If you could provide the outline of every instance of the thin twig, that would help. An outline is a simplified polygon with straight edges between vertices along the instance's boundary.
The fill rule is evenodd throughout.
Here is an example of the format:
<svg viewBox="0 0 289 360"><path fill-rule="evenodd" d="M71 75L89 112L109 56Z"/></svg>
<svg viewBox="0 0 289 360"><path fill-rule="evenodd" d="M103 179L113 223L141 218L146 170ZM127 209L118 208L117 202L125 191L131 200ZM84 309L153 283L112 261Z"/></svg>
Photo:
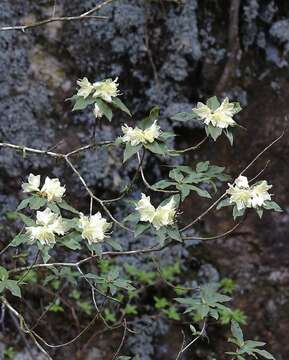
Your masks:
<svg viewBox="0 0 289 360"><path fill-rule="evenodd" d="M82 176L69 159L68 155L67 157L66 155L64 158L66 162L77 176L83 185L90 196L92 198L97 201L113 222L123 229L129 231L129 232L133 232L134 231L124 225L116 219L114 217L111 213L110 211L103 202L103 201L96 196L94 194L88 186Z"/></svg>
<svg viewBox="0 0 289 360"><path fill-rule="evenodd" d="M201 331L197 337L195 338L182 349L180 351L176 359L176 360L181 358L179 357L194 343L201 337L202 337L205 331L206 325L206 320L205 320Z"/></svg>
<svg viewBox="0 0 289 360"><path fill-rule="evenodd" d="M201 241L214 240L219 239L225 237L235 231L242 223L242 221L241 221L236 224L229 230L221 234L215 235L216 236L203 237L193 236L183 237L183 239L184 241L189 240L203 240Z"/></svg>
<svg viewBox="0 0 289 360"><path fill-rule="evenodd" d="M123 324L124 329L123 334L120 345L119 346L117 350L112 359L113 360L117 359L118 356L122 348L123 347L127 332L127 324L126 319L124 319Z"/></svg>
<svg viewBox="0 0 289 360"><path fill-rule="evenodd" d="M9 26L2 27L1 26L0 31L4 31L19 30L25 32L25 30L34 28L48 24L54 22L67 22L85 20L90 19L101 20L105 20L108 18L105 16L99 16L91 15L95 12L99 10L106 5L110 3L115 0L107 0L102 3L87 11L77 16L71 16L55 17L55 16L30 24L25 25Z"/></svg>
<svg viewBox="0 0 289 360"><path fill-rule="evenodd" d="M140 166L140 171L143 182L147 188L155 192L159 192L171 194L178 194L179 192L180 191L171 190L159 189L155 188L149 184L145 177L142 165L141 164L141 159L138 151L137 155Z"/></svg>
<svg viewBox="0 0 289 360"><path fill-rule="evenodd" d="M278 137L274 140L259 153L255 156L253 160L243 169L237 177L241 176L267 151L284 136L285 130L286 129L284 129L279 137ZM226 192L225 192L212 204L200 215L188 224L186 225L182 228L179 230L182 232L192 226L199 221L215 207L226 195Z"/></svg>
<svg viewBox="0 0 289 360"><path fill-rule="evenodd" d="M180 150L169 150L169 153L173 153L172 154L176 153L176 154L189 152L190 151L198 149L208 138L208 136L205 137L205 138L200 141L200 142L193 146Z"/></svg>

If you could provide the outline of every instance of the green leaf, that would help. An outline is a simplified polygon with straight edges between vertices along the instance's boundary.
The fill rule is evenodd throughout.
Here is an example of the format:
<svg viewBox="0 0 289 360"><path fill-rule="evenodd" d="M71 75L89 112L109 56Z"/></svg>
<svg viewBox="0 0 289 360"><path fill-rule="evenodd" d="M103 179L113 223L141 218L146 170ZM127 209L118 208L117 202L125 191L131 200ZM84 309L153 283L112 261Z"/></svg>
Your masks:
<svg viewBox="0 0 289 360"><path fill-rule="evenodd" d="M205 130L208 136L210 135L213 139L215 142L221 134L223 129L217 127L211 126L213 125L209 125L205 127Z"/></svg>
<svg viewBox="0 0 289 360"><path fill-rule="evenodd" d="M167 228L167 234L173 239L177 241L182 242L182 240L179 229L178 228L168 227Z"/></svg>
<svg viewBox="0 0 289 360"><path fill-rule="evenodd" d="M119 98L115 97L113 98L112 99L112 103L111 101L112 105L113 105L117 108L126 113L130 116L132 116L130 111L126 106Z"/></svg>
<svg viewBox="0 0 289 360"><path fill-rule="evenodd" d="M233 135L230 131L226 130L225 133L225 134L229 141L231 145L232 147L233 145L233 140L234 142Z"/></svg>
<svg viewBox="0 0 289 360"><path fill-rule="evenodd" d="M124 163L135 154L139 151L141 150L142 146L141 144L134 146L133 147L130 143L126 143L126 144L123 157L123 163Z"/></svg>
<svg viewBox="0 0 289 360"><path fill-rule="evenodd" d="M263 213L263 209L261 208L257 208L256 210L259 217L261 220Z"/></svg>
<svg viewBox="0 0 289 360"><path fill-rule="evenodd" d="M152 152L153 153L161 155L166 155L167 153L167 148L165 143L160 143L156 141L152 142L154 143L146 144L144 144L145 148Z"/></svg>
<svg viewBox="0 0 289 360"><path fill-rule="evenodd" d="M201 189L193 185L189 185L192 191L198 192L197 193L198 195L202 197L209 198L211 198L211 196L208 192L207 190Z"/></svg>
<svg viewBox="0 0 289 360"><path fill-rule="evenodd" d="M184 176L180 171L178 168L175 168L169 172L169 177L179 183L183 182Z"/></svg>
<svg viewBox="0 0 289 360"><path fill-rule="evenodd" d="M224 207L230 206L231 205L230 202L230 198L227 198L223 199L223 200L219 202L216 208L218 210Z"/></svg>
<svg viewBox="0 0 289 360"><path fill-rule="evenodd" d="M220 103L217 97L216 96L212 96L214 97L209 98L206 103L207 106L213 111L215 111L220 105Z"/></svg>
<svg viewBox="0 0 289 360"><path fill-rule="evenodd" d="M18 215L23 222L26 226L33 226L37 225L35 223L32 219L25 215L21 213L18 213Z"/></svg>
<svg viewBox="0 0 289 360"><path fill-rule="evenodd" d="M93 104L95 101L95 99L94 99L90 96L86 98L81 97L81 96L76 95L69 99L76 102L75 103L73 107L72 111L82 110L86 108L89 105Z"/></svg>
<svg viewBox="0 0 289 360"><path fill-rule="evenodd" d="M172 120L184 122L191 120L196 118L195 114L193 112L187 113L189 112L181 112L179 113L178 113L171 117Z"/></svg>
<svg viewBox="0 0 289 360"><path fill-rule="evenodd" d="M81 245L80 242L82 239L81 235L77 232L75 231L62 237L61 241L62 245L72 250L79 250L81 249Z"/></svg>
<svg viewBox="0 0 289 360"><path fill-rule="evenodd" d="M30 201L30 197L28 198L27 198L21 201L16 210L18 211L22 210L28 206Z"/></svg>
<svg viewBox="0 0 289 360"><path fill-rule="evenodd" d="M175 307L171 306L170 305L169 309L165 309L164 312L167 316L169 319L179 321L181 318L177 311Z"/></svg>
<svg viewBox="0 0 289 360"><path fill-rule="evenodd" d="M6 281L8 278L9 274L8 272L4 267L0 266L0 280L2 281Z"/></svg>
<svg viewBox="0 0 289 360"><path fill-rule="evenodd" d="M239 325L236 321L233 320L231 323L231 330L232 334L236 340L237 340L240 347L244 344L243 332L242 331Z"/></svg>
<svg viewBox="0 0 289 360"><path fill-rule="evenodd" d="M30 198L29 205L30 209L35 210L37 210L44 206L46 203L46 199L41 197L35 196L34 196Z"/></svg>
<svg viewBox="0 0 289 360"><path fill-rule="evenodd" d="M53 202L49 202L48 201L47 206L50 210L56 214L60 215L60 210L58 206L59 205L57 205Z"/></svg>
<svg viewBox="0 0 289 360"><path fill-rule="evenodd" d="M265 201L264 205L263 206L265 209L269 210L273 210L277 212L283 212L283 210L281 208L276 202L272 201Z"/></svg>
<svg viewBox="0 0 289 360"><path fill-rule="evenodd" d="M22 244L24 243L28 243L30 240L30 236L26 233L24 234L20 234L16 235L12 241L9 245L9 246L13 247L17 247Z"/></svg>
<svg viewBox="0 0 289 360"><path fill-rule="evenodd" d="M113 114L111 109L110 108L107 104L107 103L103 101L103 100L99 98L95 98L95 102L98 106L100 110L109 121L113 120L112 119Z"/></svg>
<svg viewBox="0 0 289 360"><path fill-rule="evenodd" d="M175 183L170 181L165 180L161 180L151 186L156 189L165 189L169 187L170 186L175 185Z"/></svg>
<svg viewBox="0 0 289 360"><path fill-rule="evenodd" d="M18 285L17 281L13 280L7 280L6 283L6 288L15 296L21 298L21 290L19 286Z"/></svg>
<svg viewBox="0 0 289 360"><path fill-rule="evenodd" d="M148 223L138 223L135 228L134 232L134 236L137 237L148 229L150 228L150 224Z"/></svg>
<svg viewBox="0 0 289 360"><path fill-rule="evenodd" d="M171 132L161 132L160 139L164 140L165 141L168 139L176 136L175 133Z"/></svg>
<svg viewBox="0 0 289 360"><path fill-rule="evenodd" d="M177 187L181 192L182 201L184 201L186 197L190 194L191 190L191 186L186 184L181 184L183 185L178 185Z"/></svg>
<svg viewBox="0 0 289 360"><path fill-rule="evenodd" d="M237 206L234 206L233 209L233 216L234 220L238 217L240 217L244 215L246 209L244 208L240 210L238 210Z"/></svg>
<svg viewBox="0 0 289 360"><path fill-rule="evenodd" d="M126 290L131 291L135 290L135 288L131 285L131 281L129 280L119 278L117 279L112 283L115 285L115 286Z"/></svg>
<svg viewBox="0 0 289 360"><path fill-rule="evenodd" d="M123 219L123 222L129 222L136 223L140 221L140 216L138 212L133 212Z"/></svg>
<svg viewBox="0 0 289 360"><path fill-rule="evenodd" d="M38 242L37 244L39 249L41 253L42 258L44 263L47 263L51 257L49 254L49 252L51 249L52 248L46 245L42 245Z"/></svg>
<svg viewBox="0 0 289 360"><path fill-rule="evenodd" d="M234 114L236 114L242 110L242 107L241 107L239 102L235 102L233 103L234 105Z"/></svg>
<svg viewBox="0 0 289 360"><path fill-rule="evenodd" d="M197 163L196 167L196 171L199 172L204 172L208 170L210 163L209 161L204 161L206 162L201 162Z"/></svg>
<svg viewBox="0 0 289 360"><path fill-rule="evenodd" d="M79 211L77 210L66 202L67 201L63 200L62 201L58 203L58 206L63 209L73 213L79 215Z"/></svg>
<svg viewBox="0 0 289 360"><path fill-rule="evenodd" d="M89 250L95 252L96 254L97 255L101 257L102 255L102 244L100 243L95 243L89 244L87 241L86 245Z"/></svg>
<svg viewBox="0 0 289 360"><path fill-rule="evenodd" d="M275 357L267 351L265 350L255 349L254 352L260 355L266 359L276 360L275 359Z"/></svg>
<svg viewBox="0 0 289 360"><path fill-rule="evenodd" d="M160 112L160 108L159 106L155 106L150 110L149 117L152 121L153 121L157 120L159 117Z"/></svg>
<svg viewBox="0 0 289 360"><path fill-rule="evenodd" d="M137 315L138 313L138 311L136 305L132 305L128 303L124 309L125 314L128 315ZM127 357L121 357L125 359ZM127 359L130 359L128 356ZM118 359L120 359L119 357Z"/></svg>
<svg viewBox="0 0 289 360"><path fill-rule="evenodd" d="M122 251L122 247L121 247L120 243L112 239L106 239L106 243L108 243L113 249L118 251Z"/></svg>

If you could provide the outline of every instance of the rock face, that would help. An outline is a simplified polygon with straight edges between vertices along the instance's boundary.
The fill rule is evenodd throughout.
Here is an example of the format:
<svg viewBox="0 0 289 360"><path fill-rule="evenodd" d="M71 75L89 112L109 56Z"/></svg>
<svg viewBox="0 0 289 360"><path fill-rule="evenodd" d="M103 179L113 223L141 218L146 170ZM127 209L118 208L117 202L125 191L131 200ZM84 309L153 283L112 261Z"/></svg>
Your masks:
<svg viewBox="0 0 289 360"><path fill-rule="evenodd" d="M174 123L168 118L176 112L189 110L196 101L214 94L227 62L229 15L229 1L162 1L120 0L101 9L100 14L109 17L104 21L93 20L51 24L23 32L9 31L0 33L0 141L46 149L56 146L59 151L68 151L90 141L92 134L93 115L88 111L72 113L70 104L64 100L73 94L75 80L86 75L91 81L118 76L123 97L138 120L156 103L161 107L162 128L173 129L181 135L178 145L191 145L201 134L194 124L186 126ZM198 252L199 262L206 270L212 266L222 275L236 278L240 291L236 296L236 305L242 308L248 316L247 334L252 338L258 336L266 341L278 360L286 360L289 352L286 336L289 328L288 310L289 304L288 216L286 208L289 204L288 163L289 147L286 135L265 157L271 160L271 164L263 175L274 184L274 195L286 211L280 215L267 214L262 222L249 215L237 235L217 242L215 246L205 245ZM239 130L234 147L230 148L222 140L205 146L199 155L193 154L183 160L192 164L198 158L209 158L217 164L229 166L229 172L236 174L264 147L284 130L289 109L288 97L289 5L287 1L267 0L241 0L238 31L240 45L234 69L223 94L240 101L245 107L239 121L248 131ZM27 156L6 150L0 150L0 219L9 210L13 210L17 201L21 180L31 171L64 177L68 187L77 194L82 188L64 165L45 157ZM125 169L117 164L121 155L102 150L86 154L77 161L78 168L92 188L106 198L117 193L129 179L135 166L133 162ZM2 0L0 6L0 26L30 22L50 16L53 11L53 1ZM143 359L172 359L170 349L163 336L165 331L171 331L173 338L181 342L173 329L168 330L166 325L154 324L145 335L149 340L133 338L129 342L134 350L142 347ZM93 0L64 0L54 8L57 15L78 15L96 4ZM205 220L205 229L213 234L227 230L232 218L224 212ZM97 139L111 139L119 134L119 125L129 119L118 113L113 123L97 128ZM210 344L210 354L200 349L194 355L196 359L223 358L223 338ZM149 157L150 180L155 180L161 172L158 162ZM188 219L196 215L195 202L187 201L184 207ZM252 176L264 167L266 160L261 159L251 171ZM183 251L184 266L190 268L187 252ZM86 204L80 196L74 200L81 206ZM141 327L148 319L138 318L137 322ZM115 210L122 214L123 207Z"/></svg>

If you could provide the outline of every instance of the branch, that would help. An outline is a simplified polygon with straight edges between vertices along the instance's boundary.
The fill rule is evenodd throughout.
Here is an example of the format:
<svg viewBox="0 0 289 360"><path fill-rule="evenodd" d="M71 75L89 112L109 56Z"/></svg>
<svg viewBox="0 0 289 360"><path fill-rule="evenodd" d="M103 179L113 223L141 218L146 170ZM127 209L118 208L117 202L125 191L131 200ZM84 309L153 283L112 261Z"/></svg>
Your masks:
<svg viewBox="0 0 289 360"><path fill-rule="evenodd" d="M127 328L127 324L126 319L124 319L123 324L124 329L123 334L120 345L119 346L117 350L112 359L113 360L117 359L118 356L124 344L125 338L126 338Z"/></svg>
<svg viewBox="0 0 289 360"><path fill-rule="evenodd" d="M141 164L141 159L138 151L137 155L140 166L139 166L141 174L142 179L145 186L149 189L155 192L159 192L173 194L178 194L179 192L180 191L169 190L161 189L157 189L150 185L146 179L144 173L143 168Z"/></svg>
<svg viewBox="0 0 289 360"><path fill-rule="evenodd" d="M95 12L99 10L106 5L110 3L115 0L107 0L102 3L96 6L88 11L81 14L77 16L71 16L55 17L55 16L30 24L25 25L9 26L2 27L1 26L0 31L5 31L18 30L25 32L25 30L34 28L45 25L46 24L54 22L67 22L85 20L90 19L101 20L105 20L108 18L104 16L99 16L91 15Z"/></svg>
<svg viewBox="0 0 289 360"><path fill-rule="evenodd" d="M209 137L207 135L205 138L200 141L200 142L193 146L180 150L169 150L169 153L175 154L184 153L194 150L198 149Z"/></svg>
<svg viewBox="0 0 289 360"><path fill-rule="evenodd" d="M276 143L284 136L285 130L286 129L284 129L279 137L278 137L274 140L259 153L258 153L252 161L243 169L237 177L238 177L244 174L257 160ZM225 192L211 205L200 215L188 224L186 225L182 228L179 230L182 232L190 227L199 221L215 207L226 195L226 192ZM259 176L260 173L256 174Z"/></svg>
<svg viewBox="0 0 289 360"><path fill-rule="evenodd" d="M197 337L195 338L188 344L183 348L183 346L182 344L182 348L178 354L176 358L176 360L180 359L180 358L185 351L194 343L201 337L202 337L205 332L206 326L206 322L205 320L201 331Z"/></svg>
<svg viewBox="0 0 289 360"><path fill-rule="evenodd" d="M7 308L11 314L11 315L13 319L13 316L17 317L19 321L19 329L30 336L34 343L37 347L49 360L53 360L47 352L38 342L35 337L35 333L32 331L30 331L22 315L19 314L16 309L11 306L6 299L2 297L1 300L2 302Z"/></svg>

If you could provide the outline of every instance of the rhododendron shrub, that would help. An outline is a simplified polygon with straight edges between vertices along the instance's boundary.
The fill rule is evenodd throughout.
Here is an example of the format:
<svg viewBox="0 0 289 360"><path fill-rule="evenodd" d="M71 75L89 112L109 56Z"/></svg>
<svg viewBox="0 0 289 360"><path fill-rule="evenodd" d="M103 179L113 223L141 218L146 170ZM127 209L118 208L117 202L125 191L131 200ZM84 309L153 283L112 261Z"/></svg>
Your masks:
<svg viewBox="0 0 289 360"><path fill-rule="evenodd" d="M186 149L173 149L171 139L175 134L161 130L158 107L153 108L145 119L137 121L120 97L118 78L92 82L85 77L77 82L78 88L76 93L70 100L74 104L73 111L80 111L90 106L97 122L101 117L111 121L115 109L121 110L129 116L127 123L119 124L120 136L113 140L85 145L66 154L2 143L1 147L25 151L28 157L30 152L59 159L66 162L72 172L76 175L90 199L86 212L73 207L73 195L70 205L66 200L71 191L64 183L64 179L52 178L50 173L43 178L35 172L28 174L22 186L24 197L17 209L17 215L24 224L20 232L1 253L12 247L25 249L36 246L38 250L36 260L17 269L0 267L0 290L2 302L20 321L25 332L31 335L35 343L48 357L47 342L27 325L21 311L12 307L12 296L20 297L24 282L15 275L43 269L53 269L55 275L60 271L76 286L83 278L92 295L91 302L84 307L75 288L72 296L89 315L96 313L106 326L121 325L127 330L127 317L137 314L137 308L133 303L141 288L156 281L156 274L148 274L125 263L121 269L103 261L108 258L124 255L151 254L156 258L163 249L177 243L181 245L187 240L196 238L202 240L200 236L192 236L188 231L210 211L228 207L232 209L233 219L242 218L248 212L256 212L261 219L264 210L281 212L281 209L275 201L268 180L256 178L251 179L244 175L248 167L235 179L230 179L224 168L212 164L208 161L198 162L194 168L184 164L168 167L166 178L160 179L153 185L147 181L143 164L144 155L149 152L164 159L181 155L188 151L196 150L205 141ZM189 324L192 340L180 347L178 358L198 339L203 337L209 324L208 319L212 318L226 325L230 322L232 335L229 340L236 348L227 352L228 358L242 360L252 356L256 358L275 359L270 353L263 349L264 343L256 341L244 340L240 324L244 323L244 316L229 307L231 290L222 283L202 284L193 289L170 283L168 279L175 281L174 275L181 270L175 266L166 280L176 293L174 298L169 301L155 297L155 308L164 316L172 320ZM137 162L136 176L142 180L145 190L141 188L137 199L131 197L131 191L134 178L115 199L101 199L94 194L70 158L84 151L97 151L97 146L108 146L122 149L123 155L122 161L126 164L133 157ZM213 96L205 103L199 102L189 113L183 112L171 117L177 121L199 121L204 128L205 139L211 138L215 141L222 135L226 136L233 146L233 134L239 126L235 118L241 109L240 105L225 98L222 102ZM183 224L181 207L183 202L192 192L205 199L216 198L204 212L187 224ZM123 250L123 245L117 234L118 228L137 238L146 232L156 241L152 247L136 248L133 243L129 250ZM133 205L122 220L115 216L110 205L122 199L128 200ZM76 262L55 261L59 246L73 252ZM112 313L109 309L102 310L95 299L96 294L104 298L105 303L116 301L121 305ZM85 273L84 267L93 261L100 269L95 273ZM233 232L239 223L232 228L212 239L221 238ZM61 299L53 305L55 311L61 309ZM67 273L70 268L77 274ZM94 204L100 209L95 213ZM165 269L159 269L160 274Z"/></svg>

